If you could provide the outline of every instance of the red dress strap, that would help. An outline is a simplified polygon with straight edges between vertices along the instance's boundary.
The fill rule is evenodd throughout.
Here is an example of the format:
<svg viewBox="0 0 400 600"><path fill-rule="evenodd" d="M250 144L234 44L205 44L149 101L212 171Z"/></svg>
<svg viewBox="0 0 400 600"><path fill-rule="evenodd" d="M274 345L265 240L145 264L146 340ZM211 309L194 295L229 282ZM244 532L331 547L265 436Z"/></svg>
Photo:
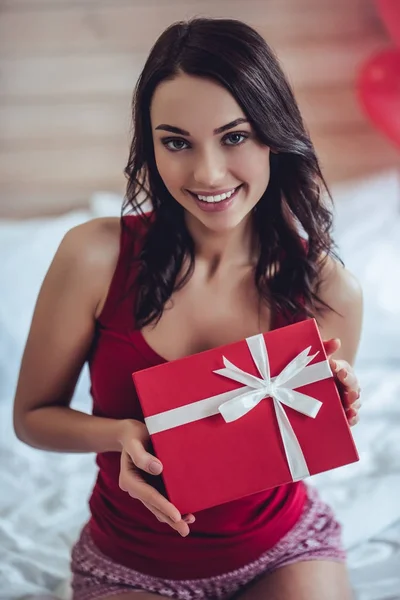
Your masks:
<svg viewBox="0 0 400 600"><path fill-rule="evenodd" d="M139 243L146 225L142 217L138 215L130 215L121 217L120 225L121 229L119 254L104 306L102 311L98 318L98 322L103 326L106 327L112 323L121 302L127 296L135 271L135 262L139 248Z"/></svg>

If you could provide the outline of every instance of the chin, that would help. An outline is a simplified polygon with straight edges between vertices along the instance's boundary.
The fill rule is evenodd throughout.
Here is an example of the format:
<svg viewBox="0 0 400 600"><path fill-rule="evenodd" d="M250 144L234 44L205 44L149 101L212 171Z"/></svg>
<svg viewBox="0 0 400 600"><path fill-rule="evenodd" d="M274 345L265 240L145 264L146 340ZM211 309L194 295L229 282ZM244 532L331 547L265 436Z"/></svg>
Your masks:
<svg viewBox="0 0 400 600"><path fill-rule="evenodd" d="M236 217L232 216L229 218L226 214L225 218L218 218L212 217L199 219L203 225L205 227L209 230L218 233L224 234L234 230L246 219L248 215L247 214L240 217Z"/></svg>

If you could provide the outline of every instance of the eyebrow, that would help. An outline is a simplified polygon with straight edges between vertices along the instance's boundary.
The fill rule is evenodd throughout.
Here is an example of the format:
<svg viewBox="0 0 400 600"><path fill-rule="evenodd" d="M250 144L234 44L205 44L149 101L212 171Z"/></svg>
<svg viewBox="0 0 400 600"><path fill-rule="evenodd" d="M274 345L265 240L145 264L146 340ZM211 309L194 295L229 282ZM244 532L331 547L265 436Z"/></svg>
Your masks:
<svg viewBox="0 0 400 600"><path fill-rule="evenodd" d="M219 134L236 126L243 123L248 123L248 118L239 118L235 120L214 130L213 133L215 135ZM189 132L178 127L166 124L161 124L154 129L158 130L162 130L182 135L189 136L190 138L191 134Z"/></svg>

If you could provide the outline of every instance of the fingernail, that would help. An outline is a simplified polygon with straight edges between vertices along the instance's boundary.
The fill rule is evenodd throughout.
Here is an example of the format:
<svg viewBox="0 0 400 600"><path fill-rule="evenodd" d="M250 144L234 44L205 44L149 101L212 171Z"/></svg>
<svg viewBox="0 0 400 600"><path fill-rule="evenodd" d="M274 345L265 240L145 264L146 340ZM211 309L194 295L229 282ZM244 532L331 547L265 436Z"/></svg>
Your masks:
<svg viewBox="0 0 400 600"><path fill-rule="evenodd" d="M335 360L332 360L332 368L335 372L337 368L337 364Z"/></svg>
<svg viewBox="0 0 400 600"><path fill-rule="evenodd" d="M183 519L187 524L191 524L195 521L195 517L193 516L189 517L185 516Z"/></svg>
<svg viewBox="0 0 400 600"><path fill-rule="evenodd" d="M160 473L162 469L161 464L155 461L152 461L149 466L149 469L151 473L156 475Z"/></svg>

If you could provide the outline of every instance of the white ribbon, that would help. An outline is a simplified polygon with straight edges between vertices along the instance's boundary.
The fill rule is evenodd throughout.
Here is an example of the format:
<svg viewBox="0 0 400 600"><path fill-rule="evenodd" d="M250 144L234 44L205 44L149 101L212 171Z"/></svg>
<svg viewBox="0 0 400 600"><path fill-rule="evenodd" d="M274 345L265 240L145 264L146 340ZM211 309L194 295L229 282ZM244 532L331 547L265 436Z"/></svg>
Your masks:
<svg viewBox="0 0 400 600"><path fill-rule="evenodd" d="M312 418L316 417L322 405L320 401L310 396L297 392L295 388L331 377L332 373L328 361L324 360L313 365L308 365L318 353L310 356L311 345L300 353L275 377L271 378L268 355L263 335L259 334L246 339L251 355L261 377L254 376L242 370L223 357L224 368L213 372L243 384L243 387L154 415L146 418L145 423L151 435L221 413L226 422L231 422L244 416L264 399L272 398L286 456L293 482L310 475L302 450L284 409L283 404Z"/></svg>

